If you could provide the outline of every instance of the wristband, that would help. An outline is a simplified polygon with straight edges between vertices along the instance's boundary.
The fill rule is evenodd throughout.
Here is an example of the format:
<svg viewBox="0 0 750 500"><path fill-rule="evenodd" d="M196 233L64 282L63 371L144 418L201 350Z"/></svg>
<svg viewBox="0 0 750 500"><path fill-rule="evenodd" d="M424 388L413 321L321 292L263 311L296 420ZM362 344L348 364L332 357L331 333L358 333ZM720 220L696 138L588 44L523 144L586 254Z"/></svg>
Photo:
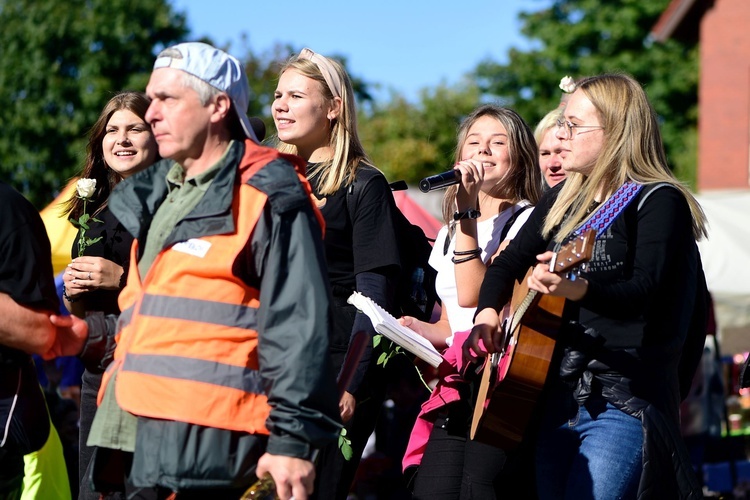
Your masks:
<svg viewBox="0 0 750 500"><path fill-rule="evenodd" d="M457 259L454 257L451 258L451 260L454 264L458 264L470 261L471 260L479 258L480 254L476 253L471 255Z"/></svg>
<svg viewBox="0 0 750 500"><path fill-rule="evenodd" d="M454 250L453 253L456 256L463 256L477 254L481 254L481 249L477 247L477 248L470 250L462 251L458 251Z"/></svg>
<svg viewBox="0 0 750 500"><path fill-rule="evenodd" d="M458 211L453 214L453 221L457 221L465 219L478 219L481 215L480 211L475 209L469 209L462 212L458 212Z"/></svg>
<svg viewBox="0 0 750 500"><path fill-rule="evenodd" d="M73 303L79 300L79 298L74 298L70 297L67 293L67 289L64 285L63 288L63 292L62 294L65 299L70 303Z"/></svg>

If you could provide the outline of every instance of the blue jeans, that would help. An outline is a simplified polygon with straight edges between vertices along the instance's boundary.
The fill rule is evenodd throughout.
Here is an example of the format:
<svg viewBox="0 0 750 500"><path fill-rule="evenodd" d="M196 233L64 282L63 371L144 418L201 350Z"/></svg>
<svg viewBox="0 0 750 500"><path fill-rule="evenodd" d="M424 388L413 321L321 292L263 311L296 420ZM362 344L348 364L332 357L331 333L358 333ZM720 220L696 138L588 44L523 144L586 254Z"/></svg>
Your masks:
<svg viewBox="0 0 750 500"><path fill-rule="evenodd" d="M642 469L643 432L641 420L626 414L602 399L590 400L580 407L567 394L565 400L550 401L539 434L536 459L538 495L540 499L601 500L635 498Z"/></svg>

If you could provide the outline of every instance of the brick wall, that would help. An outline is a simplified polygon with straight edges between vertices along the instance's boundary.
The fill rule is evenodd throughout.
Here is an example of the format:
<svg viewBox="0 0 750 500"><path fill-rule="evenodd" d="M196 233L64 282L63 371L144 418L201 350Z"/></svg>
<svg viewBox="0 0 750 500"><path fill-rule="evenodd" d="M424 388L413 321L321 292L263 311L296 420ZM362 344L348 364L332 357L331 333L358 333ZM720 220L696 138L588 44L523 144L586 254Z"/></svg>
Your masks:
<svg viewBox="0 0 750 500"><path fill-rule="evenodd" d="M714 7L707 11L701 22L700 45L700 55L701 73L699 89L699 138L698 161L698 190L735 189L747 189L750 185L750 0L715 0Z"/></svg>

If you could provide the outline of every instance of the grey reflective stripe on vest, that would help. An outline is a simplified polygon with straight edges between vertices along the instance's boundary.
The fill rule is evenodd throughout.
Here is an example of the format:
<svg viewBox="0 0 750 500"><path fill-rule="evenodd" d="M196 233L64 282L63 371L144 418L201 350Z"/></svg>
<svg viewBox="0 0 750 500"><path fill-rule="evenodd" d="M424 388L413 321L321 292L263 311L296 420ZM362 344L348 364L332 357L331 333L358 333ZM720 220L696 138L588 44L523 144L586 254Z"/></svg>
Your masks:
<svg viewBox="0 0 750 500"><path fill-rule="evenodd" d="M211 361L177 356L163 355L133 354L129 353L125 358L121 370L128 371L149 375L202 382L260 395L264 394L262 381L258 370Z"/></svg>
<svg viewBox="0 0 750 500"><path fill-rule="evenodd" d="M118 320L117 329L119 331L123 329L126 326L130 324L133 314L134 306L130 306L120 313Z"/></svg>
<svg viewBox="0 0 750 500"><path fill-rule="evenodd" d="M248 329L257 330L257 309L253 307L189 298L147 294L143 297L138 315L185 320Z"/></svg>

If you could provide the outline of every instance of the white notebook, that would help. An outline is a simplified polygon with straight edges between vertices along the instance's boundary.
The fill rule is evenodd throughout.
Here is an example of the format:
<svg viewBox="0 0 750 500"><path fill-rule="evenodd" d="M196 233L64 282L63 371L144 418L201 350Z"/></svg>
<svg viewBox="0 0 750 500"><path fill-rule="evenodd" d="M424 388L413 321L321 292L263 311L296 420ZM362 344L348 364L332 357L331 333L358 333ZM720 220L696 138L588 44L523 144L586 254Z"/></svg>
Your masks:
<svg viewBox="0 0 750 500"><path fill-rule="evenodd" d="M356 291L346 300L368 316L376 331L395 343L428 363L436 368L444 359L441 355L429 341L412 330L400 324L398 320L371 299Z"/></svg>

